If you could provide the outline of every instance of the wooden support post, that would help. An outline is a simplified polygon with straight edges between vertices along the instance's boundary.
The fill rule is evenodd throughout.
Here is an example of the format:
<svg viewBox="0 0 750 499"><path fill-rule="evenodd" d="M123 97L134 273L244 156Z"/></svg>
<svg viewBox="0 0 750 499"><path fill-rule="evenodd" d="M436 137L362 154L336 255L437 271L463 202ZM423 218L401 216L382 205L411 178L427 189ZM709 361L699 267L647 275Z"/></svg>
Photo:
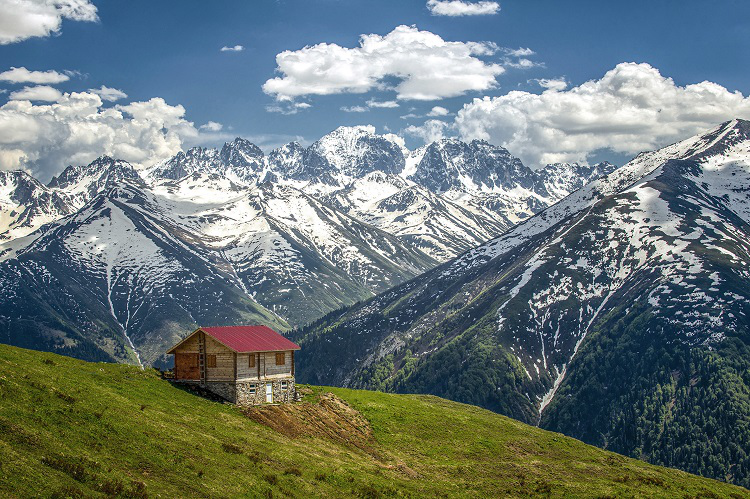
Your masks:
<svg viewBox="0 0 750 499"><path fill-rule="evenodd" d="M256 364L257 368L257 375L259 381L260 379L260 353L256 353L257 360Z"/></svg>
<svg viewBox="0 0 750 499"><path fill-rule="evenodd" d="M295 374L295 352L293 349L291 352L291 375L294 376Z"/></svg>
<svg viewBox="0 0 750 499"><path fill-rule="evenodd" d="M233 380L236 381L237 379L237 353L235 352L233 352Z"/></svg>

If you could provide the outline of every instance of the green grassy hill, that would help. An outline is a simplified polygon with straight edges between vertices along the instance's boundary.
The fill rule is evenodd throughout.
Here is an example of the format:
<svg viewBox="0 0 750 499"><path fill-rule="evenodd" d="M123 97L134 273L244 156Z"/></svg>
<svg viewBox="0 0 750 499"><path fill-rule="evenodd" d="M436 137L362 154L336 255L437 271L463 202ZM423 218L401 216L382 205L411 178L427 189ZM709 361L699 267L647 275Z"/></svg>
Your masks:
<svg viewBox="0 0 750 499"><path fill-rule="evenodd" d="M292 406L277 406L243 411L233 406L204 399L160 379L154 371L142 371L132 366L87 362L0 344L0 496L84 497L105 495L138 497L217 496L413 496L531 496L749 497L746 489L625 458L478 408L430 396L400 395L340 389L306 388L306 401Z"/></svg>

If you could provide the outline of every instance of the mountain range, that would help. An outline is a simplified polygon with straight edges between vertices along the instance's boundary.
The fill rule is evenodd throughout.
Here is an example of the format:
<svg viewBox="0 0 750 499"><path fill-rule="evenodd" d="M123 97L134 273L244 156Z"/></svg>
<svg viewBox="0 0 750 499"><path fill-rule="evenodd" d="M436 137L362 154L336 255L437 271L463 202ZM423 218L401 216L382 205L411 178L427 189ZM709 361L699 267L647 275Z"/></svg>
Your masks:
<svg viewBox="0 0 750 499"><path fill-rule="evenodd" d="M749 486L750 480L750 319L750 122L736 119L707 132L650 153L642 153L626 165L586 185L498 237L388 291L345 310L334 312L292 335L301 344L298 377L306 382L409 393L429 393L481 406L630 456Z"/></svg>
<svg viewBox="0 0 750 499"><path fill-rule="evenodd" d="M0 284L0 328L7 343L62 352L88 359L165 365L164 350L196 325L260 322L285 330L390 289L491 238L590 181L615 169L609 162L590 167L573 164L552 165L534 172L504 149L479 141L441 140L414 151L407 150L398 136L376 134L371 127L341 127L307 147L292 142L265 155L258 147L240 137L218 149L193 148L141 171L115 158L101 157L86 166L69 166L45 186L24 171L2 172L0 179Z"/></svg>

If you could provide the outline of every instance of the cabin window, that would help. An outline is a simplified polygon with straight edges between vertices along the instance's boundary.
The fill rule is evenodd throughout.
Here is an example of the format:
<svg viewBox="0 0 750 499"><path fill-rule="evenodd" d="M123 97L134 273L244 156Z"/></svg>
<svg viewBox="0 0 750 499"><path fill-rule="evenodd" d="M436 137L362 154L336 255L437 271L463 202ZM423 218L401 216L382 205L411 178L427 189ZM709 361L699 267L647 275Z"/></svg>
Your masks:
<svg viewBox="0 0 750 499"><path fill-rule="evenodd" d="M255 358L255 354L249 354L249 360L248 367L250 368L254 368L256 365Z"/></svg>
<svg viewBox="0 0 750 499"><path fill-rule="evenodd" d="M283 390L287 390L288 386L288 382L286 381L282 381L281 384L281 389Z"/></svg>
<svg viewBox="0 0 750 499"><path fill-rule="evenodd" d="M280 352L276 353L276 365L285 365L285 353L283 352Z"/></svg>
<svg viewBox="0 0 750 499"><path fill-rule="evenodd" d="M256 392L256 385L254 384L250 384L249 389L249 395L251 396L255 396Z"/></svg>
<svg viewBox="0 0 750 499"><path fill-rule="evenodd" d="M206 367L211 368L215 368L217 365L217 361L215 353L214 355L207 355L206 358Z"/></svg>

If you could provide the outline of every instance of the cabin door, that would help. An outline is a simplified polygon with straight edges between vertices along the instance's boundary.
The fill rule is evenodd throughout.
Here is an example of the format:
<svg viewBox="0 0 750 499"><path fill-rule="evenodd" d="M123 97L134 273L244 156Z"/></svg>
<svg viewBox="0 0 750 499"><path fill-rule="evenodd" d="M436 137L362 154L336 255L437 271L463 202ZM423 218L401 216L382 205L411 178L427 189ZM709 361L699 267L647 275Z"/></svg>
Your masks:
<svg viewBox="0 0 750 499"><path fill-rule="evenodd" d="M175 353L175 379L194 380L200 379L199 358L199 353Z"/></svg>
<svg viewBox="0 0 750 499"><path fill-rule="evenodd" d="M266 383L266 403L272 403L273 401L273 392L272 383Z"/></svg>

